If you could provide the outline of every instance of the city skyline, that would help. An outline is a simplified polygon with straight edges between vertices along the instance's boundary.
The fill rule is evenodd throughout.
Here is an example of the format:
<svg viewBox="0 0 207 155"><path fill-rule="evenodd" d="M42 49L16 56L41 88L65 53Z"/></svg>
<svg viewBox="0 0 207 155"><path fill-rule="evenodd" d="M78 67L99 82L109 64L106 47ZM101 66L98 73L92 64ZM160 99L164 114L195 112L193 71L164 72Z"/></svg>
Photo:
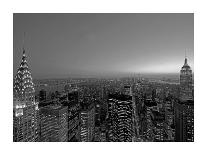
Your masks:
<svg viewBox="0 0 207 155"><path fill-rule="evenodd" d="M180 66L182 66L186 51L189 64L194 71L193 33L194 34L193 14L14 14L14 54L13 73L15 76L19 62L21 61L22 49L24 47L29 60L29 65L35 78L65 77L86 75L99 76L115 75L120 74L125 75L129 74L158 73L175 73L179 74ZM24 38L24 31L26 34Z"/></svg>
<svg viewBox="0 0 207 155"><path fill-rule="evenodd" d="M21 16L28 16L26 27L30 28L37 35L36 40L29 40L24 34L22 45L22 57L13 80L13 142L194 142L194 88L192 64L193 52L191 56L184 51L184 56L178 51L185 46L194 46L190 43L192 38L184 38L192 33L187 33L190 29L186 30L182 28L187 28L187 14L154 14L17 14ZM18 28L14 21L14 48L16 47L17 32L22 32ZM48 79L37 79L38 76L48 76ZM14 54L14 67L16 65L17 55ZM28 51L28 48L34 49L39 52ZM137 48L139 52L131 50ZM140 22L143 27L139 29ZM70 44L72 40L75 44ZM178 57L183 57L181 61ZM110 76L114 78L104 78ZM38 51L36 48L43 49ZM56 49L60 49L58 53ZM171 76L175 74L178 76ZM62 78L66 76L69 78Z"/></svg>

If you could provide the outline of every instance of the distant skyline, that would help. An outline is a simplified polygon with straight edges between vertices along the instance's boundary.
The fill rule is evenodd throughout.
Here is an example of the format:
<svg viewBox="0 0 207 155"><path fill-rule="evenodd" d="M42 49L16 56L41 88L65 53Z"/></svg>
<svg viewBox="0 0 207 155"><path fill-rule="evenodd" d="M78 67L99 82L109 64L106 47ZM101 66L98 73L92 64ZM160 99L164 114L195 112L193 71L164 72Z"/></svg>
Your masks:
<svg viewBox="0 0 207 155"><path fill-rule="evenodd" d="M29 66L34 78L58 78L83 75L102 76L121 74L166 73L179 73L180 69L184 63L185 51L186 51L189 64L194 71L194 14L117 14L74 14L14 14L13 19L13 74L15 75L21 61L22 56L23 40ZM25 39L23 37L26 32Z"/></svg>

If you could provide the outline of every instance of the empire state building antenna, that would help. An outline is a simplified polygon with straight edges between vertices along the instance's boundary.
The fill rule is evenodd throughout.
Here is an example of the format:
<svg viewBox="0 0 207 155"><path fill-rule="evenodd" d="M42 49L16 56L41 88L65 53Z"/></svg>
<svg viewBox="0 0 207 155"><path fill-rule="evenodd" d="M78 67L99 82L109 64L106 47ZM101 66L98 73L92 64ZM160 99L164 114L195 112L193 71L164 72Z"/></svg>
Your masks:
<svg viewBox="0 0 207 155"><path fill-rule="evenodd" d="M187 50L185 48L185 58L187 58Z"/></svg>

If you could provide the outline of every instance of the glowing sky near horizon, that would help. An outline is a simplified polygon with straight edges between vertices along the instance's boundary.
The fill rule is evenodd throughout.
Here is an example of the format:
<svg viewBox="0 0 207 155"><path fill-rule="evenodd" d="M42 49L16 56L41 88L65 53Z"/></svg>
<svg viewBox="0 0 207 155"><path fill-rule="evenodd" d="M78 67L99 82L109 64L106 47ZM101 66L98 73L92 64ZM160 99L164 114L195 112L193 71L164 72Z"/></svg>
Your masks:
<svg viewBox="0 0 207 155"><path fill-rule="evenodd" d="M14 14L13 23L14 50L13 54L13 73L15 74L21 60L22 55L23 37L24 32L26 32L25 41L25 47L28 58L29 66L31 68L33 77L61 77L73 75L106 75L120 73L178 73L184 62L185 50L187 51L188 62L192 69L194 69L194 14Z"/></svg>

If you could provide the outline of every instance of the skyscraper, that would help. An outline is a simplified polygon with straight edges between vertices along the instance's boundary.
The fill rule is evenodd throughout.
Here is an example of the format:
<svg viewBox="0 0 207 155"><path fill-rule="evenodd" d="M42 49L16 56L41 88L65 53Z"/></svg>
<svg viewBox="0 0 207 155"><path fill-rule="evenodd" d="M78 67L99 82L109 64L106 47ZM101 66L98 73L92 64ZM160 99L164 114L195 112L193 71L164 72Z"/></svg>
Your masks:
<svg viewBox="0 0 207 155"><path fill-rule="evenodd" d="M132 141L133 133L133 121L132 117L133 113L132 97L128 95L121 94L109 94L108 105L108 141L117 142L130 142Z"/></svg>
<svg viewBox="0 0 207 155"><path fill-rule="evenodd" d="M124 94L127 95L131 96L132 98L132 116L133 126L132 124L133 132L133 140L131 141L137 141L138 139L137 140L138 136L138 116L135 100L135 96L134 89L135 81L133 77L132 81L133 79L132 83L133 81L132 85L125 85L124 88Z"/></svg>
<svg viewBox="0 0 207 155"><path fill-rule="evenodd" d="M184 66L182 68L180 72L180 101L176 104L175 105L175 141L185 141L190 142L194 141L194 105L193 92L192 94L193 89L192 82L193 84L192 77L192 71L187 63L187 58L185 58Z"/></svg>
<svg viewBox="0 0 207 155"><path fill-rule="evenodd" d="M64 101L62 104L68 107L68 141L74 141L72 142L79 141L80 141L80 105L78 99L78 92L76 91L71 91L73 92L69 92L67 98L68 96L68 101Z"/></svg>
<svg viewBox="0 0 207 155"><path fill-rule="evenodd" d="M187 58L185 58L184 64L182 68L181 67L180 76L180 100L192 100L193 94L192 92L193 90L192 82L193 84L192 75L192 71L190 67L187 62Z"/></svg>
<svg viewBox="0 0 207 155"><path fill-rule="evenodd" d="M80 113L81 121L81 135L80 135L82 143L83 142L88 142L93 141L94 137L95 129L95 106L93 102L93 101L88 100L90 101L85 101L82 103L81 104L81 115Z"/></svg>
<svg viewBox="0 0 207 155"><path fill-rule="evenodd" d="M20 66L17 71L17 73L14 79L13 98L13 141L19 141L23 142L36 141L38 136L37 131L37 122L38 108L38 104L35 100L35 91L30 70L29 70L27 62L24 47L23 50L23 55L22 60Z"/></svg>
<svg viewBox="0 0 207 155"><path fill-rule="evenodd" d="M194 140L194 101L192 100L188 100L186 101L180 101L180 102L176 104L175 113L175 141L180 142L193 142Z"/></svg>

